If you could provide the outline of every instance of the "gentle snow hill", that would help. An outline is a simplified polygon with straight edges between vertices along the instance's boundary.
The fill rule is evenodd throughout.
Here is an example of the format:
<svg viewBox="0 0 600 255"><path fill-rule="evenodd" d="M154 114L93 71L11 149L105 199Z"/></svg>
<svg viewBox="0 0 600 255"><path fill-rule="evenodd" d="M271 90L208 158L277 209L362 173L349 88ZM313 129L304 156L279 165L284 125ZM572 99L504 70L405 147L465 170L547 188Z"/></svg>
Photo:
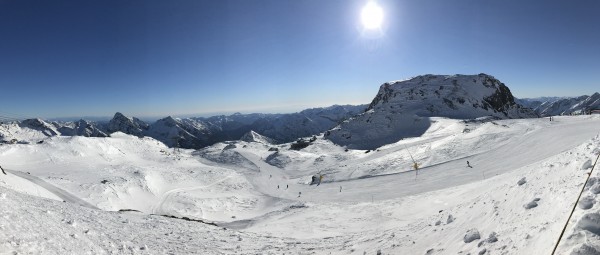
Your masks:
<svg viewBox="0 0 600 255"><path fill-rule="evenodd" d="M421 136L431 125L430 117L445 117L459 119L471 119L488 116L499 119L514 118L530 118L538 116L531 109L525 108L515 103L514 98L507 86L490 75L480 74L478 75L422 75L407 80L384 83L375 97L365 112L342 123L335 128L325 133L326 137L335 143L354 149L372 149L395 142L403 138Z"/></svg>

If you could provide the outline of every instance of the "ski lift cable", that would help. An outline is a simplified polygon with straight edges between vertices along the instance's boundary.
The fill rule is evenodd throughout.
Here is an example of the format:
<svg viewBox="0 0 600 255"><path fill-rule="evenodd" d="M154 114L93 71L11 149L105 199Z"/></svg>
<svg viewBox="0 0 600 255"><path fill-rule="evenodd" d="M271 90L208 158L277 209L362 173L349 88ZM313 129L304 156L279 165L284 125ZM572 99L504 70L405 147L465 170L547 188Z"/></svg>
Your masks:
<svg viewBox="0 0 600 255"><path fill-rule="evenodd" d="M559 244L564 234L574 212L578 203L591 176L593 172L596 168L596 166L600 157L600 153L599 153L592 168L592 169L588 175L584 184L575 202L568 218L564 226L551 254L554 255Z"/></svg>

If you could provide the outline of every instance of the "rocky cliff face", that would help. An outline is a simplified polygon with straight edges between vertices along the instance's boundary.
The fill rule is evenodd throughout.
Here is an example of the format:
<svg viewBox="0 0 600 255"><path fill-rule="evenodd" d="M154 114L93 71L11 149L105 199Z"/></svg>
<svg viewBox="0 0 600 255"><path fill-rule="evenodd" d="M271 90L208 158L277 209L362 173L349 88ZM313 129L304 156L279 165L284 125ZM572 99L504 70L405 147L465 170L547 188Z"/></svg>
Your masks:
<svg viewBox="0 0 600 255"><path fill-rule="evenodd" d="M239 140L249 142L255 142L267 144L273 144L274 142L272 139L265 136L259 134L253 131L249 131L249 132L243 135Z"/></svg>
<svg viewBox="0 0 600 255"><path fill-rule="evenodd" d="M60 133L60 135L69 136L74 136L97 137L107 137L109 136L103 126L97 123L88 121L82 119L76 122L71 122L59 124L55 123Z"/></svg>
<svg viewBox="0 0 600 255"><path fill-rule="evenodd" d="M50 124L38 118L34 119L26 119L19 123L19 126L28 128L39 131L45 135L46 136L55 136L60 134L56 128Z"/></svg>
<svg viewBox="0 0 600 255"><path fill-rule="evenodd" d="M149 126L148 124L134 117L127 117L121 113L117 112L108 124L107 129L109 133L118 132L122 132L128 134L134 135L140 137L144 136L144 133L148 130Z"/></svg>
<svg viewBox="0 0 600 255"><path fill-rule="evenodd" d="M384 83L375 97L365 112L343 123L326 133L326 137L335 143L357 149L372 149L387 144L395 142L405 137L419 136L426 131L429 126L429 117L443 117L463 119L469 119L487 116L498 118L529 118L538 116L531 109L523 107L515 103L514 98L507 86L492 76L484 74L477 75L422 75L407 80Z"/></svg>

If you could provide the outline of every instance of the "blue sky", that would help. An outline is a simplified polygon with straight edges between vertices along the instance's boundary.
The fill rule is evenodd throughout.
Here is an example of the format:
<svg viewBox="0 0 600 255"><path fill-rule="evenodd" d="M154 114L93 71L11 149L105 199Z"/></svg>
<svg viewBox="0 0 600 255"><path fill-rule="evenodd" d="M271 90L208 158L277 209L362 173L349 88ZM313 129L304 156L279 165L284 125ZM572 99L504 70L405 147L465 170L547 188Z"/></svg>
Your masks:
<svg viewBox="0 0 600 255"><path fill-rule="evenodd" d="M108 116L117 111L136 116L197 115L233 112L289 112L316 106L369 103L383 82L424 74L467 74L488 73L503 81L517 97L557 96L575 96L600 92L600 1L525 1L435 0L377 1L385 15L380 33L364 32L360 22L360 11L367 1L337 0L258 1L254 0L224 1L179 0L175 1L60 1L0 0L0 111L26 116L54 117L77 116Z"/></svg>

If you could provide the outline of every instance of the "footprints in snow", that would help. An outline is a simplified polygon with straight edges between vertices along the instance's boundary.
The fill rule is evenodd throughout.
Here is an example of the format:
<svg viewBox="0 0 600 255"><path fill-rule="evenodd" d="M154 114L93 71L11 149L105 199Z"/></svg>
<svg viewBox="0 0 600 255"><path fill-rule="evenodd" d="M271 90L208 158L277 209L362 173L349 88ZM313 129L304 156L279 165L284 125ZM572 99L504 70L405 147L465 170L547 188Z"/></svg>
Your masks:
<svg viewBox="0 0 600 255"><path fill-rule="evenodd" d="M534 198L533 200L529 202L522 206L526 209L529 209L534 208L538 206L538 202L540 201L540 198ZM517 183L518 186L521 186L528 182L527 181L525 177L522 177Z"/></svg>
<svg viewBox="0 0 600 255"><path fill-rule="evenodd" d="M538 203L536 202L540 201L540 198L534 198L533 200L526 204L524 206L525 209L529 209L534 208L538 206Z"/></svg>

